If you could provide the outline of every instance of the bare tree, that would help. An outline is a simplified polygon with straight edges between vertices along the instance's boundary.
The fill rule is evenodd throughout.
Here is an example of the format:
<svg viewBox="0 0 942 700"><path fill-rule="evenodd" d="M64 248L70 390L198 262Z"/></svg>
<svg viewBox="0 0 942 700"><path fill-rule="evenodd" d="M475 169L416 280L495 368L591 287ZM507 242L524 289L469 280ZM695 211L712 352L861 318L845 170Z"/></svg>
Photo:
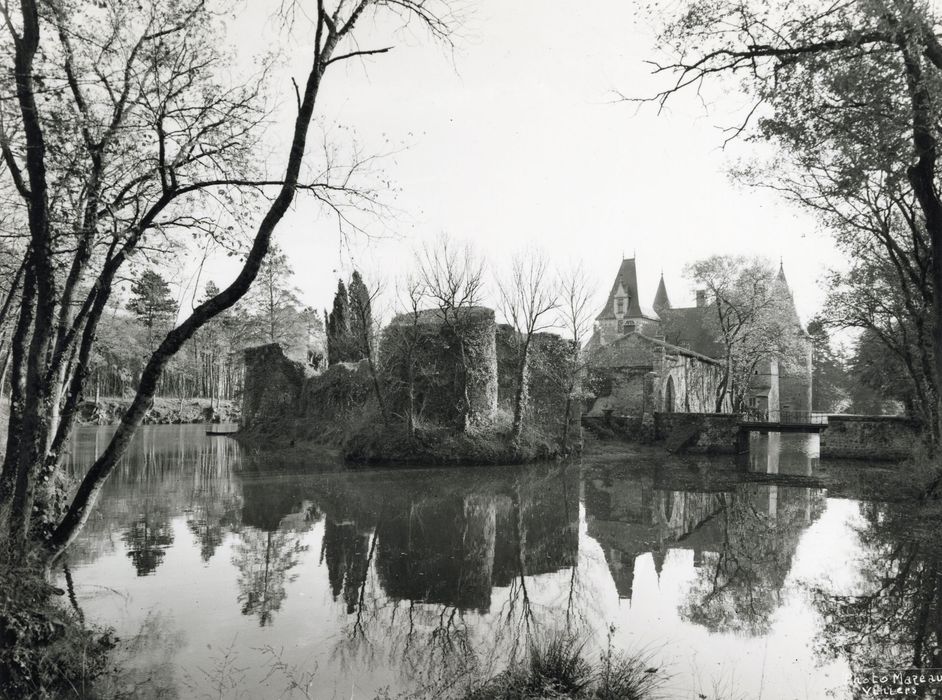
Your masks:
<svg viewBox="0 0 942 700"><path fill-rule="evenodd" d="M536 251L527 251L514 257L506 277L498 281L502 315L515 331L514 341L516 353L514 375L513 419L511 432L513 440L519 440L522 433L528 398L529 366L534 335L552 327L552 313L558 307L558 291L549 271L549 264L545 255Z"/></svg>
<svg viewBox="0 0 942 700"><path fill-rule="evenodd" d="M447 32L447 4L421 0L338 2L330 8L321 0L312 8L311 59L304 83L296 88L297 112L282 178L261 179L252 167L257 137L265 115L259 104L261 80L230 89L218 83L216 70L224 61L212 34L216 19L205 0L163 3L152 0L129 8L123 3L87 3L67 11L63 3L25 0L0 8L6 31L1 48L12 57L13 72L0 78L0 144L8 178L28 213L28 246L21 299L12 340L11 409L7 446L0 482L0 529L18 552L32 546L34 503L44 479L57 468L84 386L97 326L119 273L132 256L161 245L175 229L220 236L214 213L229 210L237 223L253 224L254 209L240 206L246 196L262 191L267 202L235 281L200 304L162 340L145 365L134 398L110 442L82 480L63 518L46 533L44 551L48 563L64 551L87 519L102 488L149 408L167 363L199 328L238 301L255 280L275 230L300 189L326 202L355 200L355 187L328 177L304 182L302 172L310 125L327 68L342 61L387 51L359 48L353 30L364 16L388 10L419 21L438 37ZM55 403L61 404L60 421L51 420Z"/></svg>
<svg viewBox="0 0 942 700"><path fill-rule="evenodd" d="M472 361L468 351L467 334L474 317L474 311L481 303L484 284L484 263L475 253L469 244L458 244L444 235L434 243L425 245L417 255L419 268L418 274L425 296L434 306L444 331L457 346L459 359L455 384L461 388L463 405L461 429L465 428L472 411L469 382L473 370Z"/></svg>
<svg viewBox="0 0 942 700"><path fill-rule="evenodd" d="M565 454L569 449L571 423L574 419L573 408L574 401L581 401L582 395L576 391L580 385L584 367L582 348L586 338L592 329L591 285L583 266L579 263L560 275L558 284L559 300L556 325L564 330L571 345L565 381L567 382L562 443L562 450ZM581 441L581 421L579 427L579 441Z"/></svg>
<svg viewBox="0 0 942 700"><path fill-rule="evenodd" d="M395 376L402 375L406 400L406 425L407 435L411 441L415 437L417 412L416 399L416 386L418 354L423 338L420 328L422 312L426 296L424 282L417 275L409 275L399 282L398 289L398 304L401 310L394 320L385 342L396 346L388 348L387 356L398 358L404 365L403 372L390 373Z"/></svg>

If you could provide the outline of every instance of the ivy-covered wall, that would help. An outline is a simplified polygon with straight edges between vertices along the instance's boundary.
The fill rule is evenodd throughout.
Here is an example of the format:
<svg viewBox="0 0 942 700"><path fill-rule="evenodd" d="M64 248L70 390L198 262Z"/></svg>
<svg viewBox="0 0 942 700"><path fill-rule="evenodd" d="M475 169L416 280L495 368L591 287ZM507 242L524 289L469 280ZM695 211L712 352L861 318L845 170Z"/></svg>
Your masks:
<svg viewBox="0 0 942 700"><path fill-rule="evenodd" d="M361 413L371 396L372 385L366 361L355 363L336 363L320 374L309 374L304 364L286 357L280 345L271 344L245 350L245 375L242 417L240 427L243 435L263 440L290 441L297 439L312 439L322 442L333 442L342 436L345 424L350 418Z"/></svg>
<svg viewBox="0 0 942 700"><path fill-rule="evenodd" d="M528 354L527 389L527 421L551 434L561 434L565 418L566 399L569 393L569 385L572 368L572 342L550 333L537 333L532 336ZM517 385L519 360L521 351L520 336L512 326L500 323L497 327L496 340L498 375L498 404L503 410L512 411ZM578 394L579 386L575 386L573 392ZM574 416L573 420L577 422L579 417Z"/></svg>
<svg viewBox="0 0 942 700"><path fill-rule="evenodd" d="M493 310L476 306L458 319L443 319L438 311L422 311L415 315L398 315L384 331L377 353L377 376L389 420L405 423L410 405L410 387L417 425L462 429L494 420L499 407L512 411L519 344L513 328L496 325ZM246 350L242 434L279 440L310 439L325 442L324 436L340 438L347 429L370 430L370 421L382 422L368 362L333 364L322 374L310 375L305 366L286 357L277 344ZM555 335L542 333L532 337L526 382L528 391L526 424L541 429L546 435L562 437L571 365L571 344ZM578 425L578 406L573 407L573 423Z"/></svg>
<svg viewBox="0 0 942 700"><path fill-rule="evenodd" d="M498 372L495 340L496 328L493 310L482 307L475 307L447 317L437 310L423 310L416 315L404 314L396 316L384 332L380 348L380 360L389 410L396 416L405 417L409 409L409 389L411 385L417 420L446 425L463 426L491 418L496 410L498 398Z"/></svg>

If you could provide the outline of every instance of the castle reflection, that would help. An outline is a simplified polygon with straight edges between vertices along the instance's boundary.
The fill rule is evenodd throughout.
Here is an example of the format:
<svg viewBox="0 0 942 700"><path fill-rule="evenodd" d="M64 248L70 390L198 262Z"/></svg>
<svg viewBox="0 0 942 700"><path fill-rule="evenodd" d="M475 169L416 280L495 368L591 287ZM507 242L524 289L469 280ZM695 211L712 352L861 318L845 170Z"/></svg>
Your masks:
<svg viewBox="0 0 942 700"><path fill-rule="evenodd" d="M491 609L494 590L524 585L526 580L579 566L580 501L584 507L586 533L600 545L619 597L633 599L638 557L650 554L659 577L670 549L690 550L697 575L680 610L688 620L715 630L739 630L761 634L776 606L801 534L824 509L825 492L819 488L757 483L744 478L750 475L810 476L818 465L814 447L801 443L779 444L780 435L759 437L746 466L707 460L627 466L605 459L578 465L501 469L343 471L329 460L301 475L242 457L232 441L204 438L195 426L146 431L106 487L98 518L92 520L68 556L75 567L122 548L138 576L155 575L176 543L172 521L182 517L203 562L209 564L224 545L235 571L238 609L264 626L272 624L288 595L288 588L313 545L333 599L347 615L360 614L372 576L385 599L486 613ZM99 447L86 437L74 447L76 463L88 462ZM323 528L314 544L308 536L317 525Z"/></svg>

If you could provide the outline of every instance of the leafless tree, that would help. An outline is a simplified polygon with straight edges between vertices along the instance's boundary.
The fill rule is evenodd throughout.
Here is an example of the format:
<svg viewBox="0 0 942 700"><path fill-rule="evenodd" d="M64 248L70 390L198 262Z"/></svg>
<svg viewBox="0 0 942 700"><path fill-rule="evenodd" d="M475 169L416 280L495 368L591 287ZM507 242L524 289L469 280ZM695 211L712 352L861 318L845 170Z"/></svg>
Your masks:
<svg viewBox="0 0 942 700"><path fill-rule="evenodd" d="M564 330L570 343L570 352L565 380L567 382L562 447L564 453L568 452L569 447L572 420L579 417L573 414L573 401L581 401L582 395L577 390L580 385L584 367L582 348L592 328L591 285L583 266L579 263L560 275L558 284L559 300L556 325ZM581 443L581 421L579 427L579 439Z"/></svg>
<svg viewBox="0 0 942 700"><path fill-rule="evenodd" d="M503 317L515 330L514 344L516 353L514 375L513 419L511 433L513 440L519 440L524 426L524 415L527 407L530 357L534 335L552 327L552 315L558 305L558 290L549 270L549 262L545 255L537 251L526 251L515 256L505 277L499 280L500 306Z"/></svg>
<svg viewBox="0 0 942 700"><path fill-rule="evenodd" d="M161 247L179 230L210 236L226 236L214 222L216 212L255 231L240 271L231 284L204 301L164 337L145 365L133 400L105 451L87 471L64 515L45 534L42 550L48 563L63 552L86 521L103 486L149 408L168 362L200 327L240 300L256 277L274 231L300 190L329 202L350 202L354 189L331 173L308 182L302 176L309 131L322 84L332 64L388 51L361 48L353 30L369 15L390 11L423 24L435 36L447 35L447 3L418 0L317 1L306 15L312 18L309 69L296 91L296 116L281 178L263 179L252 165L265 116L260 97L265 75L247 85L226 88L217 77L224 60L213 35L219 19L207 0L88 3L70 7L60 0L24 0L0 7L5 32L0 47L14 69L0 78L0 147L6 168L4 179L18 195L26 220L24 280L12 342L9 434L0 482L0 533L8 539L11 553L28 551L37 532L33 515L45 478L56 470L83 390L98 323L124 265L135 256ZM259 192L260 222L256 223L256 208L242 205Z"/></svg>
<svg viewBox="0 0 942 700"><path fill-rule="evenodd" d="M395 320L387 341L394 344L395 348L388 348L391 355L401 358L404 368L404 391L406 398L406 424L407 434L411 441L415 436L417 411L416 400L416 382L418 353L423 337L420 330L421 316L426 297L424 282L417 275L407 275L399 284L398 303L400 311Z"/></svg>
<svg viewBox="0 0 942 700"><path fill-rule="evenodd" d="M469 381L472 371L472 361L468 354L467 333L474 318L474 310L482 303L484 283L484 264L469 244L457 244L446 236L441 236L432 244L425 245L418 253L418 274L424 294L437 312L444 331L450 335L458 350L458 375L455 383L462 388L464 422L471 414L472 407L469 391Z"/></svg>

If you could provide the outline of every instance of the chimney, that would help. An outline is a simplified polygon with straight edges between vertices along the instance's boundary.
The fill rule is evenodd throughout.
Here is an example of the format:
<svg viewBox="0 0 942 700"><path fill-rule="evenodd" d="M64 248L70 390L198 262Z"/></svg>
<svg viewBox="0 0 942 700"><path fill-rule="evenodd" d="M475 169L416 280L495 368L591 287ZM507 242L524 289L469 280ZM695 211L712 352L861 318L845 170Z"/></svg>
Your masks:
<svg viewBox="0 0 942 700"><path fill-rule="evenodd" d="M707 305L706 300L706 290L696 290L696 307L704 307Z"/></svg>

